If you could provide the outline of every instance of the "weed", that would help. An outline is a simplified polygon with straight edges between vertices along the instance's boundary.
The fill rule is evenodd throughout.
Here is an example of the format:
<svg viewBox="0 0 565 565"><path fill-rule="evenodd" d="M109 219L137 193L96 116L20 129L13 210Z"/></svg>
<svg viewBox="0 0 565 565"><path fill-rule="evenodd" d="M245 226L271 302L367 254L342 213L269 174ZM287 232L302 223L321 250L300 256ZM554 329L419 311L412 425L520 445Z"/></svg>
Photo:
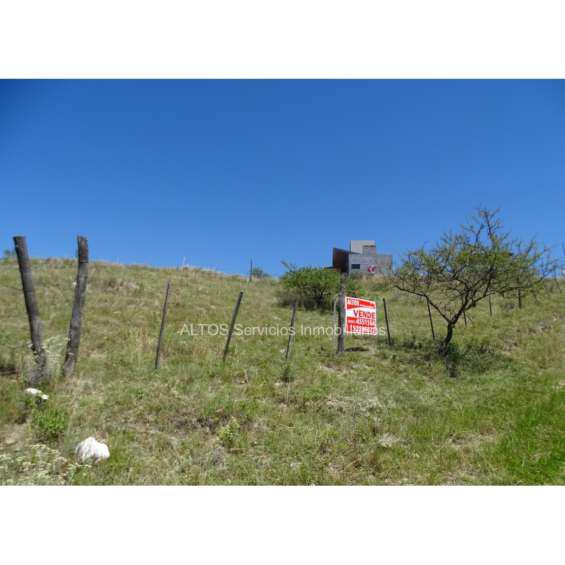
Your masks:
<svg viewBox="0 0 565 565"><path fill-rule="evenodd" d="M50 404L46 404L35 408L32 413L32 424L37 440L45 442L54 442L60 439L67 429L69 417L67 411L63 408Z"/></svg>
<svg viewBox="0 0 565 565"><path fill-rule="evenodd" d="M225 448L229 449L234 448L237 444L240 437L240 426L238 422L233 417L226 425L221 427L218 431L218 437L220 442Z"/></svg>

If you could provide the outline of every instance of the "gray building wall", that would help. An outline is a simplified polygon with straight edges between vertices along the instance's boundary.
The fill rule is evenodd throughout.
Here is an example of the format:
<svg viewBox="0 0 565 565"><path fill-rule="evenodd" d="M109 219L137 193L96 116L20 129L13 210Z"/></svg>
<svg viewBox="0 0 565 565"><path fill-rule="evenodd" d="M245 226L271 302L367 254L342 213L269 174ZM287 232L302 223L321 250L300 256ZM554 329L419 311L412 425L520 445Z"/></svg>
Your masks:
<svg viewBox="0 0 565 565"><path fill-rule="evenodd" d="M348 255L348 270L350 274L356 273L369 274L385 274L392 269L392 255L380 254L362 254L350 252ZM369 268L374 267L374 270Z"/></svg>
<svg viewBox="0 0 565 565"><path fill-rule="evenodd" d="M342 272L346 272L350 274L357 273L371 275L371 274L382 275L389 273L392 269L392 255L384 254L378 254L376 251L376 245L374 240L351 240L349 251L338 248L333 248L332 255L332 267Z"/></svg>
<svg viewBox="0 0 565 565"><path fill-rule="evenodd" d="M350 252L360 254L376 254L376 245L374 240L350 240Z"/></svg>

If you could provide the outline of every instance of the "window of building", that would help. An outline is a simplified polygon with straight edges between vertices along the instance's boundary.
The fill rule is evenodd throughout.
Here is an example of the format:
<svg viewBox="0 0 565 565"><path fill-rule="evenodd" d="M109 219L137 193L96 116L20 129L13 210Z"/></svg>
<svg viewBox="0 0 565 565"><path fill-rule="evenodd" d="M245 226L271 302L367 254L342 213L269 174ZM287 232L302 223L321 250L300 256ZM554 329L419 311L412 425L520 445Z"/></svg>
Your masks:
<svg viewBox="0 0 565 565"><path fill-rule="evenodd" d="M352 264L351 267L352 271L354 269L360 269L360 264Z"/></svg>

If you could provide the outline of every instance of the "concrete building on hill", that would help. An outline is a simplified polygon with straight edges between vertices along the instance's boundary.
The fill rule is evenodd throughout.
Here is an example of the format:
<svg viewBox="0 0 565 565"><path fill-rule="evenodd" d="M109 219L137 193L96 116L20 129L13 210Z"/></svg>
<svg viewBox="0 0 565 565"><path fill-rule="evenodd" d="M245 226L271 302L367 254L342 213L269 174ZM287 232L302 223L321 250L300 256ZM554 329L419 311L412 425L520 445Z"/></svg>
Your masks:
<svg viewBox="0 0 565 565"><path fill-rule="evenodd" d="M374 240L350 240L350 250L337 248L333 248L332 257L332 267L344 273L351 274L359 273L365 275L382 275L386 274L392 270L392 255L377 253L376 244Z"/></svg>

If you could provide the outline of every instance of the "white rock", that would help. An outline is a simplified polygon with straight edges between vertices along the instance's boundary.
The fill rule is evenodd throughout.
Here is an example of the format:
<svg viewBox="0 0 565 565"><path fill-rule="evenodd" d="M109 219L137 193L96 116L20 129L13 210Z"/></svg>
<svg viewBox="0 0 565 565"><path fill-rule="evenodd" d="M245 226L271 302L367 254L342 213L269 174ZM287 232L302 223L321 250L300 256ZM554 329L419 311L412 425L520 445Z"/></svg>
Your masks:
<svg viewBox="0 0 565 565"><path fill-rule="evenodd" d="M49 396L46 394L42 393L42 391L38 389L32 388L31 387L24 390L25 393L31 396L37 397L43 400L48 400Z"/></svg>
<svg viewBox="0 0 565 565"><path fill-rule="evenodd" d="M380 436L379 440L378 438L378 443L381 447L388 448L392 447L394 445L399 442L399 438L387 432Z"/></svg>
<svg viewBox="0 0 565 565"><path fill-rule="evenodd" d="M78 444L75 450L77 456L80 462L85 462L92 459L95 463L109 458L110 454L108 447L106 444L99 442L93 437L89 437Z"/></svg>

